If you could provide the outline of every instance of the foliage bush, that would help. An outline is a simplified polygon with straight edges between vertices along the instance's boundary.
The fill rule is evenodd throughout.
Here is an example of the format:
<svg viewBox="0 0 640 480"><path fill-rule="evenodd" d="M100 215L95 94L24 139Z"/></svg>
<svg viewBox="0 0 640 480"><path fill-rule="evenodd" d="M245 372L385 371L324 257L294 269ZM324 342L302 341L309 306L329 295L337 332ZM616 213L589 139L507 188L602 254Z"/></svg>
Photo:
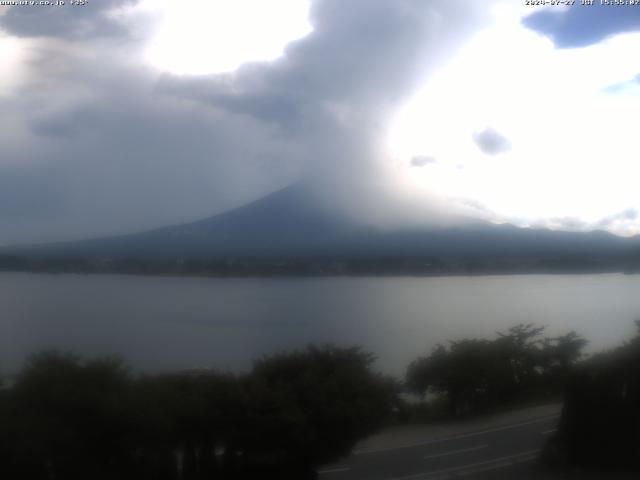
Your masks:
<svg viewBox="0 0 640 480"><path fill-rule="evenodd" d="M226 478L235 479L254 478L258 474L283 479L315 478L316 466L348 454L357 440L375 431L391 413L394 392L389 381L371 371L372 356L355 348L311 347L304 351L262 358L248 375L237 376L207 370L139 377L135 377L117 360L84 361L72 355L50 352L34 356L18 376L13 387L0 392L0 460L8 478L33 479L132 479L141 480Z"/></svg>
<svg viewBox="0 0 640 480"><path fill-rule="evenodd" d="M407 387L410 391L423 397L429 393L448 399L450 416L456 416L471 413L505 404L518 399L557 394L561 392L572 365L580 359L582 348L588 343L574 332L555 338L543 337L545 328L529 324L522 324L511 328L506 333L499 333L494 340L466 339L450 342L449 346L438 345L429 356L418 358L409 365L405 378Z"/></svg>
<svg viewBox="0 0 640 480"><path fill-rule="evenodd" d="M605 467L628 468L640 471L640 320L638 324L638 333L635 338L617 349L594 356L578 368L570 377L559 427L556 435L545 448L545 459L552 462L589 467Z"/></svg>

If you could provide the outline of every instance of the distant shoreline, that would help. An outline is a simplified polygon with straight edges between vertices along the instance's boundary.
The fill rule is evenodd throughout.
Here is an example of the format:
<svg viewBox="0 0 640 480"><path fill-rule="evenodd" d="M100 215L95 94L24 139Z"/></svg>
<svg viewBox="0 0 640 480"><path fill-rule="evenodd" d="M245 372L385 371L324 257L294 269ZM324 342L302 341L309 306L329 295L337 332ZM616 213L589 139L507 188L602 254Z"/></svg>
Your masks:
<svg viewBox="0 0 640 480"><path fill-rule="evenodd" d="M282 271L260 271L210 272L163 270L150 271L140 270L77 269L12 269L0 268L0 273L24 273L44 275L101 275L174 278L178 277L193 278L239 279L244 278L441 278L478 277L548 275L603 275L607 274L632 275L640 275L640 270L634 269L613 268L609 269L542 269L478 270L471 271L461 270L454 270L434 272L422 271L346 271L338 272L334 271L318 272Z"/></svg>

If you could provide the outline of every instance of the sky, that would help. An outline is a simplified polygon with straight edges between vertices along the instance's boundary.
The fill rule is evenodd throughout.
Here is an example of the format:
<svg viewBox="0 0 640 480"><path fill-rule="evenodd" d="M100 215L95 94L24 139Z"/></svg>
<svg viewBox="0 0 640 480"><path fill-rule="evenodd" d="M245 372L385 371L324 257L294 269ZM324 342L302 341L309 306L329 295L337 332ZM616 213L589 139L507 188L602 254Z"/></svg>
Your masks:
<svg viewBox="0 0 640 480"><path fill-rule="evenodd" d="M28 243L121 234L195 220L236 207L295 182L303 182L322 198L366 223L387 227L426 224L444 215L567 230L604 229L620 235L640 234L639 160L640 52L640 6L531 7L519 0L233 0L90 0L84 5L0 5L0 244Z"/></svg>

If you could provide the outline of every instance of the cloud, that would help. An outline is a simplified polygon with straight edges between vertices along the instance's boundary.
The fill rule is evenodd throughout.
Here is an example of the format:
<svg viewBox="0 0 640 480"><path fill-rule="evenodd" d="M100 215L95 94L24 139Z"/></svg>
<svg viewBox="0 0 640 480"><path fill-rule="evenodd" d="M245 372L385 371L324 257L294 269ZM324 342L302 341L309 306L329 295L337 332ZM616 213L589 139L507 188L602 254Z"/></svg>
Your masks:
<svg viewBox="0 0 640 480"><path fill-rule="evenodd" d="M68 200L64 189L51 177L60 174L58 170L47 168L14 168L6 168L0 178L0 216L4 226L12 224L17 225L24 222L37 221L43 221L50 217L54 217L66 209ZM31 194L24 195L25 191Z"/></svg>
<svg viewBox="0 0 640 480"><path fill-rule="evenodd" d="M209 78L164 77L164 92L198 99L233 111L258 117L290 128L299 127L298 123L317 115L321 121L330 120L331 109L342 108L353 123L353 115L363 110L370 114L385 108L394 108L411 94L420 83L424 75L438 66L469 36L479 21L480 13L466 7L459 1L443 1L423 2L415 0L354 0L347 5L337 0L314 1L311 13L312 34L288 47L286 57L277 62L247 65L235 74Z"/></svg>
<svg viewBox="0 0 640 480"><path fill-rule="evenodd" d="M424 166L437 163L437 161L434 157L428 156L414 156L411 160L411 166L416 167L424 167Z"/></svg>
<svg viewBox="0 0 640 480"><path fill-rule="evenodd" d="M621 33L636 31L640 31L640 9L632 6L601 5L598 0L591 6L575 5L562 11L555 9L547 9L531 14L523 19L523 23L526 27L543 34L552 39L557 48L578 48L597 43L610 36Z"/></svg>
<svg viewBox="0 0 640 480"><path fill-rule="evenodd" d="M640 219L640 211L635 208L629 208L613 215L605 217L596 223L596 227L600 229L615 230L622 232L637 234L638 232L638 224L637 220Z"/></svg>
<svg viewBox="0 0 640 480"><path fill-rule="evenodd" d="M346 4L340 0L313 1L310 19L314 33L288 46L285 57L276 62L246 65L233 74L209 78L164 77L158 88L165 94L203 103L270 124L282 138L295 138L307 147L303 158L307 177L326 191L327 200L354 210L359 219L389 209L390 202L381 192L385 187L386 176L380 145L392 115L416 90L428 75L435 71L478 29L488 21L488 9L461 1L377 0L355 0Z"/></svg>
<svg viewBox="0 0 640 480"><path fill-rule="evenodd" d="M637 220L640 219L640 210L633 208L627 208L627 209L593 222L584 220L576 217L557 217L544 220L539 223L540 227L569 231L582 231L605 230L621 235L629 236L639 234L638 224Z"/></svg>
<svg viewBox="0 0 640 480"><path fill-rule="evenodd" d="M568 217L556 217L548 219L544 221L544 226L547 228L566 231L583 231L588 230L589 224L579 218L570 216Z"/></svg>
<svg viewBox="0 0 640 480"><path fill-rule="evenodd" d="M0 95L0 242L7 243L67 239L129 232L198 219L241 204L300 179L332 205L366 222L387 226L401 222L424 222L455 211L493 219L496 205L474 192L452 192L458 197L481 199L488 207L447 197L448 164L458 179L472 179L471 190L501 176L506 168L522 170L517 162L491 162L490 170L480 162L463 163L482 154L468 140L475 125L509 125L509 114L500 121L469 115L463 129L457 112L448 119L439 112L453 112L449 100L442 109L429 105L438 122L459 133L460 155L427 143L413 152L431 152L436 157L416 156L409 164L417 168L438 161L437 167L411 171L411 176L431 179L437 185L423 196L406 197L407 187L399 180L398 163L388 159L384 143L389 122L423 84L452 59L460 47L491 21L489 5L458 0L313 0L310 15L313 31L306 37L288 45L283 56L275 61L243 64L237 71L217 75L181 76L162 74L143 62L154 18L143 9L132 9L134 1L97 2L90 9L53 8L49 11L16 6L0 17L0 28L27 52L18 58L23 75ZM485 77L489 82L475 90L467 84L471 71L445 83L457 105L474 105L469 99L489 99L468 113L491 111L496 105L486 93L500 65L492 65ZM501 133L489 127L473 136L482 153L494 155L508 151L510 141ZM522 112L543 103L532 93L522 107L521 87L506 95L502 87L495 93ZM611 84L633 76L636 69L607 81ZM546 42L520 27L526 35L547 46ZM422 123L419 132L434 133ZM632 221L618 218L612 226ZM523 57L519 46L515 56Z"/></svg>
<svg viewBox="0 0 640 480"><path fill-rule="evenodd" d="M400 217L379 187L386 181L380 143L392 112L488 18L485 7L470 7L466 1L378 0L314 0L310 14L314 30L309 36L288 46L284 56L275 62L246 64L234 73L206 76L163 76L142 62L150 18L130 9L134 1L120 0L112 2L95 2L84 8L11 8L0 19L0 29L29 43L29 55L23 65L27 73L10 96L0 97L3 117L0 121L1 172L0 242L9 243L78 238L130 232L202 218L256 198L302 177L336 207L354 209L353 214L384 222L381 216Z"/></svg>
<svg viewBox="0 0 640 480"><path fill-rule="evenodd" d="M32 133L39 136L62 137L69 137L75 135L80 127L81 119L81 114L74 112L75 114L51 115L51 114L33 118L28 122L28 126Z"/></svg>
<svg viewBox="0 0 640 480"><path fill-rule="evenodd" d="M109 12L119 8L134 4L138 0L111 0L107 1L89 1L86 5L75 6L68 2L63 6L16 6L8 10L6 14L0 17L0 27L12 36L23 37L53 37L76 40L81 39L103 37L114 37L126 35L127 31Z"/></svg>
<svg viewBox="0 0 640 480"><path fill-rule="evenodd" d="M490 155L496 155L507 152L511 149L511 145L508 139L492 128L487 128L479 132L473 134L473 140L478 146L483 153Z"/></svg>
<svg viewBox="0 0 640 480"><path fill-rule="evenodd" d="M108 56L101 55L59 72L51 69L46 62L35 62L32 68L41 74L47 73L47 92L60 92L60 95L44 94L37 81L23 86L12 99L0 99L8 128L0 136L3 155L0 161L0 229L3 244L89 237L137 231L201 218L245 202L289 183L298 176L297 163L300 151L294 142L275 138L269 126L249 117L231 114L199 103L181 101L156 92L156 76L150 71L135 69ZM51 53L45 45L39 54ZM264 158L278 159L265 163Z"/></svg>
<svg viewBox="0 0 640 480"><path fill-rule="evenodd" d="M636 208L628 208L617 213L605 217L595 221L586 220L575 216L553 217L539 219L531 223L534 228L542 228L565 231L576 231L581 232L599 230L605 230L620 235L627 236L631 236L640 234L640 230L638 224L638 219L640 219L640 211ZM513 223L521 225L526 222L516 219L511 219Z"/></svg>
<svg viewBox="0 0 640 480"><path fill-rule="evenodd" d="M604 88L603 92L614 95L640 96L640 75L636 75L635 77L629 80L615 83Z"/></svg>

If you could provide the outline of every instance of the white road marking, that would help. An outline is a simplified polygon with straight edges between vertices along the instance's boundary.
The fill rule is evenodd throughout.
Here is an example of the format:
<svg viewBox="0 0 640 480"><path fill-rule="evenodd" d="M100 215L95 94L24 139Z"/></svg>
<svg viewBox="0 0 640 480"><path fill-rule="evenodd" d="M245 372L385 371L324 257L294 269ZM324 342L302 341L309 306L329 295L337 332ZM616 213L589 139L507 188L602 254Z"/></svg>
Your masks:
<svg viewBox="0 0 640 480"><path fill-rule="evenodd" d="M437 439L418 442L383 448L374 448L355 451L353 455L359 455L383 452L426 445L448 441L472 437L489 433L511 429L543 422L559 417L559 414L547 416L534 420L485 430L439 438Z"/></svg>
<svg viewBox="0 0 640 480"><path fill-rule="evenodd" d="M555 432L556 432L557 429L553 428L555 429L546 430L541 432L542 435L546 435L551 434Z"/></svg>
<svg viewBox="0 0 640 480"><path fill-rule="evenodd" d="M478 446L462 449L436 454L425 456L422 458L427 459L431 459L463 453L474 451L486 448L489 446L487 445L480 445Z"/></svg>
<svg viewBox="0 0 640 480"><path fill-rule="evenodd" d="M337 468L322 470L317 472L319 475L337 473L349 471L351 470L351 467L343 467L341 468Z"/></svg>
<svg viewBox="0 0 640 480"><path fill-rule="evenodd" d="M539 450L530 450L513 455L495 458L490 460L463 465L439 470L423 472L415 474L399 477L395 477L388 480L417 480L424 479L435 480L439 478L449 478L449 475L455 472L456 476L465 476L474 473L500 468L514 464L531 460L539 453Z"/></svg>

